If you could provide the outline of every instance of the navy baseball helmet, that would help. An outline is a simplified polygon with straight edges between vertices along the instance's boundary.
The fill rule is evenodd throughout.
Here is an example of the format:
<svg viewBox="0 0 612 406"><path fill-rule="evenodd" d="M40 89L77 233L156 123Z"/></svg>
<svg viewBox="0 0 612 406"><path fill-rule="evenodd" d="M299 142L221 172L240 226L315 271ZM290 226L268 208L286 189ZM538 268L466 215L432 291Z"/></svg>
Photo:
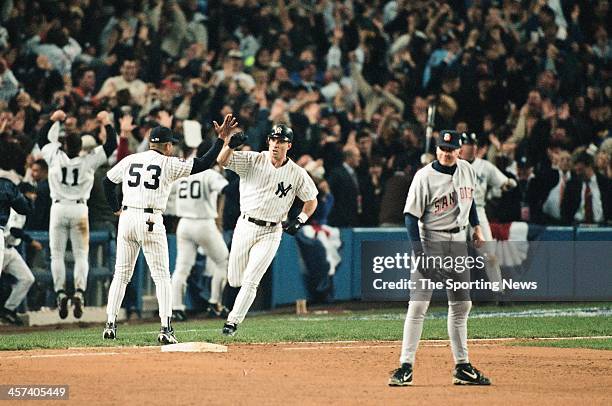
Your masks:
<svg viewBox="0 0 612 406"><path fill-rule="evenodd" d="M454 149L460 148L461 144L461 134L456 131L450 130L443 130L439 133L437 146L444 147Z"/></svg>
<svg viewBox="0 0 612 406"><path fill-rule="evenodd" d="M172 142L174 145L180 141L174 137L171 129L163 126L157 126L152 129L149 138L149 142L154 143L163 143Z"/></svg>
<svg viewBox="0 0 612 406"><path fill-rule="evenodd" d="M272 127L272 132L267 136L270 138L277 138L287 142L292 142L293 138L293 130L285 124L277 124Z"/></svg>
<svg viewBox="0 0 612 406"><path fill-rule="evenodd" d="M476 133L473 132L469 133L465 132L461 133L461 145L477 145L478 141Z"/></svg>

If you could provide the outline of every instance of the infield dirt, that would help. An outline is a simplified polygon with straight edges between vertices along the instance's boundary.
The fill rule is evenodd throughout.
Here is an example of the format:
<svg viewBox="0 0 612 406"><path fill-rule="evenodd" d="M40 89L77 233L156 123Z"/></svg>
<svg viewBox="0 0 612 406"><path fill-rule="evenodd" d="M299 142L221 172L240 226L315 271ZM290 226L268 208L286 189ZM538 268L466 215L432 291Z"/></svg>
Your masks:
<svg viewBox="0 0 612 406"><path fill-rule="evenodd" d="M452 358L447 343L423 342L417 355L413 387L387 387L387 380L391 370L397 367L400 344L387 342L356 342L315 344L304 343L253 345L229 345L228 353L161 353L158 347L117 347L57 350L13 351L0 353L0 384L70 384L70 403L79 404L154 405L159 404L204 405L336 404L340 405L373 404L387 405L394 404L467 404L471 405L516 404L560 405L565 404L608 404L612 395L612 352L599 350L526 347L518 347L496 342L480 342L470 344L470 360L491 378L493 385L489 387L459 387L451 385ZM36 401L37 405L58 403Z"/></svg>

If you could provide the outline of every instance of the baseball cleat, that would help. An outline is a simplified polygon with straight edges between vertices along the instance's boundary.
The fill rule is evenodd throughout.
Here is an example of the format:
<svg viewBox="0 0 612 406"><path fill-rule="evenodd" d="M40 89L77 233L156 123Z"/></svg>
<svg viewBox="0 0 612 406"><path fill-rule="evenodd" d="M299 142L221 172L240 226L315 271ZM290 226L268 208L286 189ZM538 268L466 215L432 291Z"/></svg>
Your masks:
<svg viewBox="0 0 612 406"><path fill-rule="evenodd" d="M173 310L172 313L172 320L181 322L187 320L187 317L184 311L182 310Z"/></svg>
<svg viewBox="0 0 612 406"><path fill-rule="evenodd" d="M57 293L57 305L60 319L66 319L68 315L68 301L69 299L67 295L62 291L61 291Z"/></svg>
<svg viewBox="0 0 612 406"><path fill-rule="evenodd" d="M225 323L222 330L222 334L226 336L234 336L236 333L237 329L237 325L238 324L226 322L228 323Z"/></svg>
<svg viewBox="0 0 612 406"><path fill-rule="evenodd" d="M469 363L465 363L463 364L457 364L454 371L453 376L453 384L458 385L490 385L491 381Z"/></svg>
<svg viewBox="0 0 612 406"><path fill-rule="evenodd" d="M158 335L158 342L163 345L172 344L176 344L179 342L178 341L175 336L174 331L172 327L166 327L162 326Z"/></svg>
<svg viewBox="0 0 612 406"><path fill-rule="evenodd" d="M84 298L83 291L79 289L78 289L72 299L72 303L74 307L73 312L73 314L76 319L80 319L82 317L83 313Z"/></svg>
<svg viewBox="0 0 612 406"><path fill-rule="evenodd" d="M115 323L111 322L107 322L105 326L105 328L103 332L103 339L114 340L116 339L116 332L117 328Z"/></svg>
<svg viewBox="0 0 612 406"><path fill-rule="evenodd" d="M389 379L388 384L390 386L408 386L412 385L413 376L413 372L411 364L407 363L403 363L400 368L396 369L393 373Z"/></svg>
<svg viewBox="0 0 612 406"><path fill-rule="evenodd" d="M23 326L24 324L20 317L17 314L15 310L10 310L6 308L2 308L1 310L0 308L0 319L5 322L18 326Z"/></svg>

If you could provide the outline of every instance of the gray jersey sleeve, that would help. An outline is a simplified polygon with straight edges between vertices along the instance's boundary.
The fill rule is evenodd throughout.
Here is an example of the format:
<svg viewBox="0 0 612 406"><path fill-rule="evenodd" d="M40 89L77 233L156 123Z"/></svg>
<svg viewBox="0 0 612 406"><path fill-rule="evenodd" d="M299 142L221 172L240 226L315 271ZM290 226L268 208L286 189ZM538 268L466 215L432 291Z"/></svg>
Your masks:
<svg viewBox="0 0 612 406"><path fill-rule="evenodd" d="M426 179L423 175L424 172L421 170L416 173L410 186L404 210L404 214L411 214L419 219L422 217L425 211L429 197Z"/></svg>
<svg viewBox="0 0 612 406"><path fill-rule="evenodd" d="M500 188L508 181L508 177L507 177L494 165L488 161L484 161L485 163L484 170L487 178L487 182L488 186L496 188Z"/></svg>

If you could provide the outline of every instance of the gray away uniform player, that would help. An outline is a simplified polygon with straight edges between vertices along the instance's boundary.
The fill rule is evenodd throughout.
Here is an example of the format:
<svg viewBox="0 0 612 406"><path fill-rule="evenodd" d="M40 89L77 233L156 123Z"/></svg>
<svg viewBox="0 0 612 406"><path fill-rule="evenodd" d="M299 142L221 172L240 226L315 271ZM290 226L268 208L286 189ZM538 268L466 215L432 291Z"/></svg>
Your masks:
<svg viewBox="0 0 612 406"><path fill-rule="evenodd" d="M473 240L478 243L483 241L473 198L476 182L475 172L468 162L458 159L460 144L460 134L454 131L441 131L436 152L437 160L425 166L416 173L410 187L404 211L409 237L412 243L414 256L422 256L426 246L425 255L446 256L456 257L467 256L466 231L469 222L475 229ZM471 305L468 292L447 290L449 308L448 313L448 331L454 360L456 365L453 375L453 384L463 384L487 385L491 382L480 372L469 363L467 344L467 320ZM400 366L391 376L389 382L389 386L404 386L412 384L415 356L422 331L424 318L432 295L432 289L412 290L404 327ZM469 281L469 271L453 273L453 280ZM419 271L411 273L411 279L418 283L426 277Z"/></svg>
<svg viewBox="0 0 612 406"><path fill-rule="evenodd" d="M477 138L475 133L461 133L462 141L460 154L461 158L471 163L476 175L476 188L474 192L474 199L480 225L486 242L494 241L485 209L487 192L493 188L500 189L506 191L517 186L516 181L507 177L494 165L490 162L476 157L476 148ZM481 250L487 252L486 259L486 273L489 280L496 283L501 284L502 279L500 267L495 255L493 244L485 244Z"/></svg>
<svg viewBox="0 0 612 406"><path fill-rule="evenodd" d="M50 142L42 147L41 154L49 166L48 178L52 205L50 210L49 239L51 255L51 268L60 318L65 319L68 314L68 297L66 293L66 270L64 260L68 239L70 239L74 261L74 294L71 301L74 308L74 317L79 319L82 315L89 268L89 225L87 200L89 199L94 180L94 174L97 168L103 165L116 148L117 136L109 120L108 113L104 111L98 114L98 119L105 129L107 134L105 146L97 146L89 153L81 155L81 136L70 131L63 137L56 140L49 136ZM63 111L57 111L50 117L54 122L48 136L59 130L60 122L67 118Z"/></svg>
<svg viewBox="0 0 612 406"><path fill-rule="evenodd" d="M108 172L104 184L107 201L115 214L120 215L117 239L117 256L114 276L109 291L107 309L108 320L103 333L103 339L116 339L116 317L124 297L126 288L133 274L135 263L142 248L155 285L161 323L158 341L163 344L171 344L177 341L170 323L172 311L172 293L166 232L162 215L166 207L172 184L180 178L202 172L214 166L217 157L230 131L236 124L234 119L229 113L221 126L214 125L219 137L209 151L202 157L186 160L171 156L175 139L170 129L166 127L156 127L151 131L149 141L151 150L127 156ZM121 205L117 200L115 187L119 182L122 186L123 200Z"/></svg>
<svg viewBox="0 0 612 406"><path fill-rule="evenodd" d="M219 155L218 162L227 169L232 170L240 176L240 205L241 213L234 231L229 259L228 280L231 287L240 287L234 306L223 328L223 334L233 336L236 332L238 324L243 321L256 296L258 285L273 259L279 246L283 229L293 236L317 208L317 188L305 170L286 157L287 152L293 139L293 131L284 124L274 126L268 138L269 150L263 153L234 151L229 144ZM280 225L286 218L296 196L305 203L298 217Z"/></svg>
<svg viewBox="0 0 612 406"><path fill-rule="evenodd" d="M206 263L207 271L212 275L210 301L211 310L222 311L221 302L223 290L225 286L229 252L216 223L217 214L217 201L219 194L228 183L221 174L214 170L210 170L181 179L178 183L176 198L176 213L180 219L176 230L177 246L177 254L175 270L172 276L173 302L173 319L178 320L185 320L183 297L186 289L188 276L196 260L197 250L201 246L207 258Z"/></svg>

